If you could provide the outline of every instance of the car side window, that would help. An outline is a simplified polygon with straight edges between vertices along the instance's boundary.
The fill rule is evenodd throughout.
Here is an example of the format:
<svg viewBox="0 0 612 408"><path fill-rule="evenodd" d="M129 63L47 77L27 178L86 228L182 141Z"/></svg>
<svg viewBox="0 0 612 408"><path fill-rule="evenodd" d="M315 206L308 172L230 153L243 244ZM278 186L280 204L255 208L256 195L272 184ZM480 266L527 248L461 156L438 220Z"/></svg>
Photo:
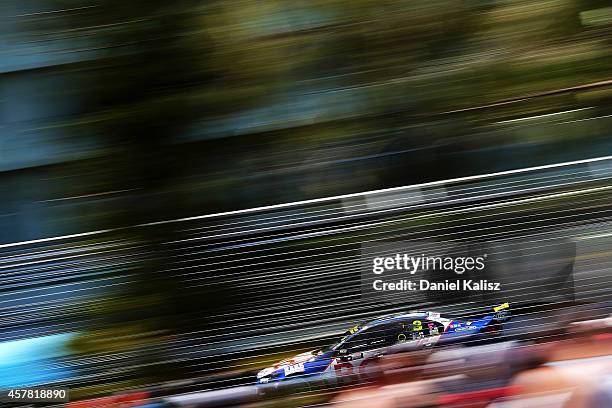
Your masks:
<svg viewBox="0 0 612 408"><path fill-rule="evenodd" d="M441 335L444 331L444 326L442 323L434 321L426 321L428 333L428 335L432 336Z"/></svg>
<svg viewBox="0 0 612 408"><path fill-rule="evenodd" d="M409 325L405 322L401 321L399 322L395 322L392 324L387 325L386 330L386 345L390 346L402 341L405 341L407 338L405 334Z"/></svg>
<svg viewBox="0 0 612 408"><path fill-rule="evenodd" d="M400 342L410 340L415 340L426 337L440 335L444 330L443 326L441 323L425 319L412 319L404 323L404 329L398 336L398 341Z"/></svg>
<svg viewBox="0 0 612 408"><path fill-rule="evenodd" d="M367 329L357 334L352 338L346 342L345 347L351 352L360 352L387 346L387 338L385 325L379 325Z"/></svg>

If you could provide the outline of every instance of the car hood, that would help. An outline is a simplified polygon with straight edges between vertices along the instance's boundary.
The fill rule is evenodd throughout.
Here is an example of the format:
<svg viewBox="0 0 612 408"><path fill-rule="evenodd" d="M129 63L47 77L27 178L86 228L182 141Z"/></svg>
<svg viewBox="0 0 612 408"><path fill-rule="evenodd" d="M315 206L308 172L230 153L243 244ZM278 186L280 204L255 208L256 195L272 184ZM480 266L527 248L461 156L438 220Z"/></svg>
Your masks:
<svg viewBox="0 0 612 408"><path fill-rule="evenodd" d="M312 359L316 358L316 354L317 350L313 350L307 352L301 353L293 357L282 360L274 364L272 367L276 369L280 368L286 365L292 365L306 362Z"/></svg>
<svg viewBox="0 0 612 408"><path fill-rule="evenodd" d="M280 361L260 371L257 376L258 379L269 376L279 370L283 370L285 367L300 364L313 363L307 365L310 369L306 371L317 370L315 371L320 371L320 365L325 361L318 361L321 360L329 360L329 353L320 353L319 350L314 350L302 353Z"/></svg>

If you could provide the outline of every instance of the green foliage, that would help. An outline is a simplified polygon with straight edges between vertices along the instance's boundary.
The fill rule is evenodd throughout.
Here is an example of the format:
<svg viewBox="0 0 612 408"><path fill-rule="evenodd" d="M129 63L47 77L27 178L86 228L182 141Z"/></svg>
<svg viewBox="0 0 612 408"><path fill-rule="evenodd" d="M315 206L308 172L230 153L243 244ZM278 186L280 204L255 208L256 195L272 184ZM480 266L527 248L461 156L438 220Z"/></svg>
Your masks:
<svg viewBox="0 0 612 408"><path fill-rule="evenodd" d="M604 13L583 13L604 4L577 0L473 1L439 0L318 0L289 2L285 0L175 0L104 0L90 1L46 0L46 10L68 10L62 13L33 15L22 20L29 40L62 42L67 52L92 51L94 56L60 69L70 73L81 107L79 114L59 120L66 129L78 129L81 134L95 134L108 149L94 164L104 175L104 189L134 191L130 205L107 209L114 225L124 226L172 218L178 208L202 203L181 201L181 194L173 194L171 200L160 198L161 194L191 187L177 182L190 171L186 156L199 162L222 160L223 170L197 180L206 204L222 207L234 200L231 192L244 188L241 178L259 171L299 170L301 165L320 164L325 169L293 189L307 196L319 196L351 183L355 191L378 181L371 167L350 172L350 180L340 178L323 162L378 154L384 147L385 137L361 143L364 135L384 128L401 128L417 145L466 135L481 123L548 110L581 107L581 98L565 97L487 111L439 125L430 118L441 112L463 109L538 92L607 79L612 56ZM139 283L98 302L86 312L113 322L108 327L84 333L74 345L81 353L111 353L140 348L163 341L165 334L183 331L195 311L221 309L234 302L229 287L221 285L188 290L163 274L169 254L161 243L175 233L162 227L143 230L126 230L121 232L156 255L134 264L130 272ZM193 127L221 117L232 118L250 109L266 108L277 96L298 88L303 97L314 85L328 93L354 90L365 106L348 118L319 115L306 126L273 123L286 129L263 135L263 143L251 134L244 141L242 155L219 155L223 147L231 151L235 140L210 143L209 151L189 152L190 148L174 144ZM516 132L514 141L539 140L541 131L534 129ZM421 227L432 220L424 216L402 226ZM611 96L592 93L584 97L591 104ZM471 143L478 148L491 142L483 138ZM598 24L582 24L588 16ZM92 163L81 163L83 173ZM78 133L66 132L66 139Z"/></svg>

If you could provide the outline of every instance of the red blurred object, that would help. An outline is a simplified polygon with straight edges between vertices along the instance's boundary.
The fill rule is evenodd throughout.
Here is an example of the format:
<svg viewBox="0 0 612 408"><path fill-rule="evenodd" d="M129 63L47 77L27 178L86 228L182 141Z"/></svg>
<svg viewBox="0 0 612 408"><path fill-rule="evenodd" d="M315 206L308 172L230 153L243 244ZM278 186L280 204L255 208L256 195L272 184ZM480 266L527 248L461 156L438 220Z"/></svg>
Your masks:
<svg viewBox="0 0 612 408"><path fill-rule="evenodd" d="M442 406L450 404L461 404L469 402L482 401L491 401L498 398L517 395L521 388L517 386L508 386L506 387L502 387L484 390L453 394L443 395L438 400L438 404Z"/></svg>
<svg viewBox="0 0 612 408"><path fill-rule="evenodd" d="M134 393L117 395L86 400L71 402L66 405L66 408L83 408L106 407L117 407L126 408L133 407L145 404L150 397L150 392L136 392Z"/></svg>
<svg viewBox="0 0 612 408"><path fill-rule="evenodd" d="M601 334L595 335L593 337L593 340L598 341L607 341L612 340L612 333L605 333Z"/></svg>

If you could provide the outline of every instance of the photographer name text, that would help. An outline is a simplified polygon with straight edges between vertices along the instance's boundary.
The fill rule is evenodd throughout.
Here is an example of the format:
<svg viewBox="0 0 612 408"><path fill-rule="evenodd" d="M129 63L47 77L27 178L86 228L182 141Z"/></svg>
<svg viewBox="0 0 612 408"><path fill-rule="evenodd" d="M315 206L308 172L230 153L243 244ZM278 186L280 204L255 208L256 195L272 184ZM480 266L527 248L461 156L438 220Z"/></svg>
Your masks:
<svg viewBox="0 0 612 408"><path fill-rule="evenodd" d="M378 279L373 281L373 289L377 291L461 291L501 291L500 282L491 282L485 279L477 280L447 280L440 282L433 282L425 279L421 279L417 281L413 281L404 279L390 282L385 282L382 280Z"/></svg>

